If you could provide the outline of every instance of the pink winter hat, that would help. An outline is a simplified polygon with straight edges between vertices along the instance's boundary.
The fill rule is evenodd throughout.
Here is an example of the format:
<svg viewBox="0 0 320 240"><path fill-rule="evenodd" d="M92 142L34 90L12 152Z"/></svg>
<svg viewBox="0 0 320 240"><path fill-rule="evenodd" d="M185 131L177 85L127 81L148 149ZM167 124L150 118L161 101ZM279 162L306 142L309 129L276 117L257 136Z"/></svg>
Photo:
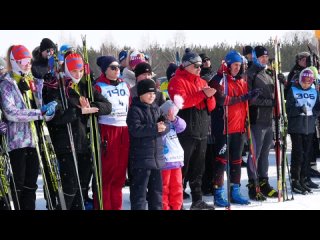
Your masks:
<svg viewBox="0 0 320 240"><path fill-rule="evenodd" d="M142 62L145 62L145 59L144 54L137 51L135 51L130 54L129 65L132 69L134 69L136 65Z"/></svg>

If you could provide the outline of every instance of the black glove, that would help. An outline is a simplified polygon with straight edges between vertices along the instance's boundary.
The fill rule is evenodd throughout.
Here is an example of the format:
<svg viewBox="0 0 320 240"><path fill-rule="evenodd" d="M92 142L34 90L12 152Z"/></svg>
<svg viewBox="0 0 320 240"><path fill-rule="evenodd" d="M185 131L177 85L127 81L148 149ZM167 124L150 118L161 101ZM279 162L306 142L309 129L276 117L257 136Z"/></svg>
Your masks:
<svg viewBox="0 0 320 240"><path fill-rule="evenodd" d="M304 105L300 107L299 108L300 113L305 113L303 114L307 115L307 110L306 105Z"/></svg>
<svg viewBox="0 0 320 240"><path fill-rule="evenodd" d="M25 82L25 78L21 78L18 84L19 89L23 95L26 91L30 90L30 89L26 81Z"/></svg>
<svg viewBox="0 0 320 240"><path fill-rule="evenodd" d="M244 101L255 99L261 94L262 94L262 91L264 91L260 88L256 88L250 91L246 94L242 96L241 95L241 100Z"/></svg>
<svg viewBox="0 0 320 240"><path fill-rule="evenodd" d="M158 118L157 122L159 122L163 121L163 122L167 119L162 115Z"/></svg>
<svg viewBox="0 0 320 240"><path fill-rule="evenodd" d="M266 69L265 71L269 76L273 77L274 75L273 76L273 71L270 69Z"/></svg>
<svg viewBox="0 0 320 240"><path fill-rule="evenodd" d="M283 73L279 73L277 77L278 77L278 79L281 83L285 85L286 83L286 78Z"/></svg>
<svg viewBox="0 0 320 240"><path fill-rule="evenodd" d="M53 79L53 77L52 73L48 73L43 76L44 81L49 82Z"/></svg>

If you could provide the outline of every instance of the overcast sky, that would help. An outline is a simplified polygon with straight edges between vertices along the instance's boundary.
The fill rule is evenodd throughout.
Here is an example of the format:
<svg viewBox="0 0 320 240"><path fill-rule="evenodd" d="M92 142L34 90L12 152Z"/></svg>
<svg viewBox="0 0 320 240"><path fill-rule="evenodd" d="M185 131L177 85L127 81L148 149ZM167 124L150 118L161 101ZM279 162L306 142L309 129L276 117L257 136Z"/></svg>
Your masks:
<svg viewBox="0 0 320 240"><path fill-rule="evenodd" d="M40 44L42 38L48 37L49 38L60 45L67 43L74 43L81 44L81 34L86 34L88 47L92 46L94 49L98 49L102 42L110 41L120 48L127 46L138 49L142 49L149 44L157 42L162 46L170 44L176 36L182 37L187 45L190 44L205 45L210 46L216 43L225 42L233 45L237 42L247 44L254 42L265 42L271 37L277 36L281 38L283 35L293 30L178 30L180 31L174 30L0 30L0 55L4 56L9 46L15 44L21 44L26 46L31 51Z"/></svg>

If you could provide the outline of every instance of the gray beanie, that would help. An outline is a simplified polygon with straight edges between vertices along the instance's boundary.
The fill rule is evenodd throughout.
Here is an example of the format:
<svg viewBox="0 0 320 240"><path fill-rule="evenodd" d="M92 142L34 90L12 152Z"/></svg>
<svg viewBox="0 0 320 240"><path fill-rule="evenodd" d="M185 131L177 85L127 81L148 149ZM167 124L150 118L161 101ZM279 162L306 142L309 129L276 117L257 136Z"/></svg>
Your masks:
<svg viewBox="0 0 320 240"><path fill-rule="evenodd" d="M193 52L188 48L186 48L185 53L182 58L182 63L183 67L186 67L192 64L199 63L197 62L202 63L202 59L201 58L197 53Z"/></svg>

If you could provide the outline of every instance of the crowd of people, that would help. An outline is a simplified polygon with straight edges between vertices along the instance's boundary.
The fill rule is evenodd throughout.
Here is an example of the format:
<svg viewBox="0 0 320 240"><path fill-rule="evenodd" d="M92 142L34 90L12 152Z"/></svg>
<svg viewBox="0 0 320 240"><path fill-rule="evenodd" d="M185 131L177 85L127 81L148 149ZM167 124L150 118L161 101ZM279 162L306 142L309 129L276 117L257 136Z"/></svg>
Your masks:
<svg viewBox="0 0 320 240"><path fill-rule="evenodd" d="M274 69L270 68L269 50L262 46L244 46L242 54L233 49L227 53L217 71L211 67L211 58L205 53L197 53L187 47L179 65L168 63L166 74L167 80L158 85L147 54L137 51L122 50L118 56L100 56L95 61L102 73L96 79L88 70L83 55L66 43L59 50L52 40L45 37L31 53L24 45L13 45L9 47L6 58L0 58L0 97L2 117L0 122L1 145L7 147L13 174L9 180L13 196L14 209L35 210L39 168L44 164L48 189L45 193L48 209L61 210L101 209L106 210L122 210L122 189L125 184L130 188L131 210L183 210L183 200L190 197L185 190L188 184L191 190L191 210L213 210L217 207L228 207L232 204L248 205L252 201L264 201L268 198L278 198L278 190L269 184L269 154L274 145L274 133L275 81L283 85L288 123L288 130L292 143L291 168L292 192L304 195L319 187L310 177L320 177L316 167L319 145L316 133L316 122L320 112L318 80L318 70L312 65L310 53L306 52L297 53L295 65L287 78L281 73L275 75ZM63 192L64 205L55 195L54 187L44 156L41 140L41 125L46 122L57 159ZM94 172L90 137L91 126L87 123L92 115L97 118L99 127L95 130L101 144L101 194L100 198ZM248 197L240 194L241 166L247 153ZM0 209L10 209L4 197L7 193L3 191L0 195ZM204 195L213 197L214 205L210 205L203 200ZM228 181L226 189L224 181L226 172ZM92 186L93 200L88 196ZM91 82L86 81L85 75L90 75Z"/></svg>

